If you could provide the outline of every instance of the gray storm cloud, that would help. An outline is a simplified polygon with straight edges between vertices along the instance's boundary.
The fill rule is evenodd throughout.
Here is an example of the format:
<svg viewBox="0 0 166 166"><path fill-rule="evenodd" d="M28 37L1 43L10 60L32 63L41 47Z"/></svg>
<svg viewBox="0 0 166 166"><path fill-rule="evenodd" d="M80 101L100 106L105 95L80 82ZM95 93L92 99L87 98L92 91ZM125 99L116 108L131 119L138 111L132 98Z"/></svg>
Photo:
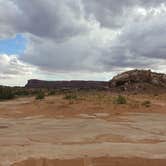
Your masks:
<svg viewBox="0 0 166 166"><path fill-rule="evenodd" d="M165 3L165 0L122 0L89 0L83 0L86 12L86 16L88 17L90 16L94 16L100 23L103 26L114 28L118 28L123 27L124 24L128 22L128 18L132 19L133 14L134 16L133 10L135 10L137 8L143 8L148 10L149 9L155 8Z"/></svg>
<svg viewBox="0 0 166 166"><path fill-rule="evenodd" d="M166 23L165 19L166 13L165 0L149 0L151 1L143 0L89 0L36 0L32 1L24 0L0 0L0 19L1 23L0 30L0 37L2 38L20 33L24 35L28 40L28 44L24 54L19 57L20 60L38 67L43 71L60 72L58 71L69 72L77 71L102 72L107 72L121 68L146 68L159 69L161 64L162 68L165 64L166 54Z"/></svg>
<svg viewBox="0 0 166 166"><path fill-rule="evenodd" d="M0 9L2 9L1 12L1 19L0 19L3 23L5 27L9 28L14 33L30 33L36 36L47 38L53 38L55 41L60 40L66 39L77 35L86 31L88 31L88 27L84 22L82 19L82 16L79 9L76 11L73 6L69 4L75 3L75 8L79 8L79 4L72 0L70 1L65 0L61 1L46 0L37 0L29 2L28 0L1 0L0 2L1 6Z"/></svg>

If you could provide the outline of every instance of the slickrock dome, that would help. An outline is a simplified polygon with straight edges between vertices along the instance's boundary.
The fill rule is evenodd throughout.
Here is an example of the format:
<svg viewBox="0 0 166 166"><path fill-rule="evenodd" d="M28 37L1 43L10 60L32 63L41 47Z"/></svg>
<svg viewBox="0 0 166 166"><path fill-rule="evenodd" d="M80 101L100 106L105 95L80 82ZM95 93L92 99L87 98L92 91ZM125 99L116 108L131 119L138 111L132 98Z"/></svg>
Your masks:
<svg viewBox="0 0 166 166"><path fill-rule="evenodd" d="M132 70L120 74L114 77L113 78L109 83L109 87L114 90L127 91L139 92L148 91L154 91L160 90L158 91L166 90L166 74L162 74L153 72L150 71L152 70Z"/></svg>

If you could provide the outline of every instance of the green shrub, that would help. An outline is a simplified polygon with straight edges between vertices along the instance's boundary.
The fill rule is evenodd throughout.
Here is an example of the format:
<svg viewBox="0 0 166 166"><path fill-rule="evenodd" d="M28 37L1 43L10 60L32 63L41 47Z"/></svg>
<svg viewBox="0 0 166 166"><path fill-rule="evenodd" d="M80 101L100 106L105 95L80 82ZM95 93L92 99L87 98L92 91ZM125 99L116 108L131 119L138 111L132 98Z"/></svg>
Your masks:
<svg viewBox="0 0 166 166"><path fill-rule="evenodd" d="M52 96L56 94L55 90L52 90L48 92L48 96Z"/></svg>
<svg viewBox="0 0 166 166"><path fill-rule="evenodd" d="M64 97L64 99L69 100L76 100L77 99L77 95L74 93L68 93L70 94L66 94Z"/></svg>
<svg viewBox="0 0 166 166"><path fill-rule="evenodd" d="M114 104L127 104L127 101L125 97L120 95L118 96L114 99Z"/></svg>
<svg viewBox="0 0 166 166"><path fill-rule="evenodd" d="M36 94L36 100L41 100L45 98L45 96L44 92L40 91Z"/></svg>
<svg viewBox="0 0 166 166"><path fill-rule="evenodd" d="M151 103L151 102L147 100L148 101L144 101L142 104L142 106L149 107L150 107Z"/></svg>
<svg viewBox="0 0 166 166"><path fill-rule="evenodd" d="M13 99L14 97L14 93L13 93L11 88L7 87L0 87L0 100L4 100Z"/></svg>

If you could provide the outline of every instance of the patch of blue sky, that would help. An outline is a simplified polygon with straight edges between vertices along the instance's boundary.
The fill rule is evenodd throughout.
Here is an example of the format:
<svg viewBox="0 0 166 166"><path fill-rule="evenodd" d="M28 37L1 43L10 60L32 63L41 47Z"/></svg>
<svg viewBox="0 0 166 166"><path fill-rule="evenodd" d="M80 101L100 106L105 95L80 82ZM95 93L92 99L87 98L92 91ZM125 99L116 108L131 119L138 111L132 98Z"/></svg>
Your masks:
<svg viewBox="0 0 166 166"><path fill-rule="evenodd" d="M26 38L22 35L21 34L17 34L15 37L11 38L4 39L0 39L0 54L4 54L13 55L11 54L19 55L23 53L25 51L27 42Z"/></svg>

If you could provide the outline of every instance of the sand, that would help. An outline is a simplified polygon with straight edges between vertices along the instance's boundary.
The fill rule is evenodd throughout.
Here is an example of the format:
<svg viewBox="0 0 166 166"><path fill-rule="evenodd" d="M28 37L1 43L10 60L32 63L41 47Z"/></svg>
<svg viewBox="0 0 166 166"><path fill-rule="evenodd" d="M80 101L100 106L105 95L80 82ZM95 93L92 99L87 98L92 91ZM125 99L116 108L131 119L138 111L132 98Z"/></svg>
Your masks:
<svg viewBox="0 0 166 166"><path fill-rule="evenodd" d="M139 95L135 96L126 96L130 102L126 105L122 106L113 105L109 100L111 99L105 97L104 101L97 97L92 99L91 96L87 99L75 101L72 104L68 101L64 100L62 96L57 96L49 97L42 101L37 101L32 98L21 98L14 100L0 103L0 165L5 166L13 165L18 166L50 166L54 165L61 166L121 166L140 166L138 165L147 166L166 166L166 113L165 96L144 96ZM140 103L145 100L150 100L152 104L149 108L145 108ZM136 104L135 106L133 103L133 99Z"/></svg>

